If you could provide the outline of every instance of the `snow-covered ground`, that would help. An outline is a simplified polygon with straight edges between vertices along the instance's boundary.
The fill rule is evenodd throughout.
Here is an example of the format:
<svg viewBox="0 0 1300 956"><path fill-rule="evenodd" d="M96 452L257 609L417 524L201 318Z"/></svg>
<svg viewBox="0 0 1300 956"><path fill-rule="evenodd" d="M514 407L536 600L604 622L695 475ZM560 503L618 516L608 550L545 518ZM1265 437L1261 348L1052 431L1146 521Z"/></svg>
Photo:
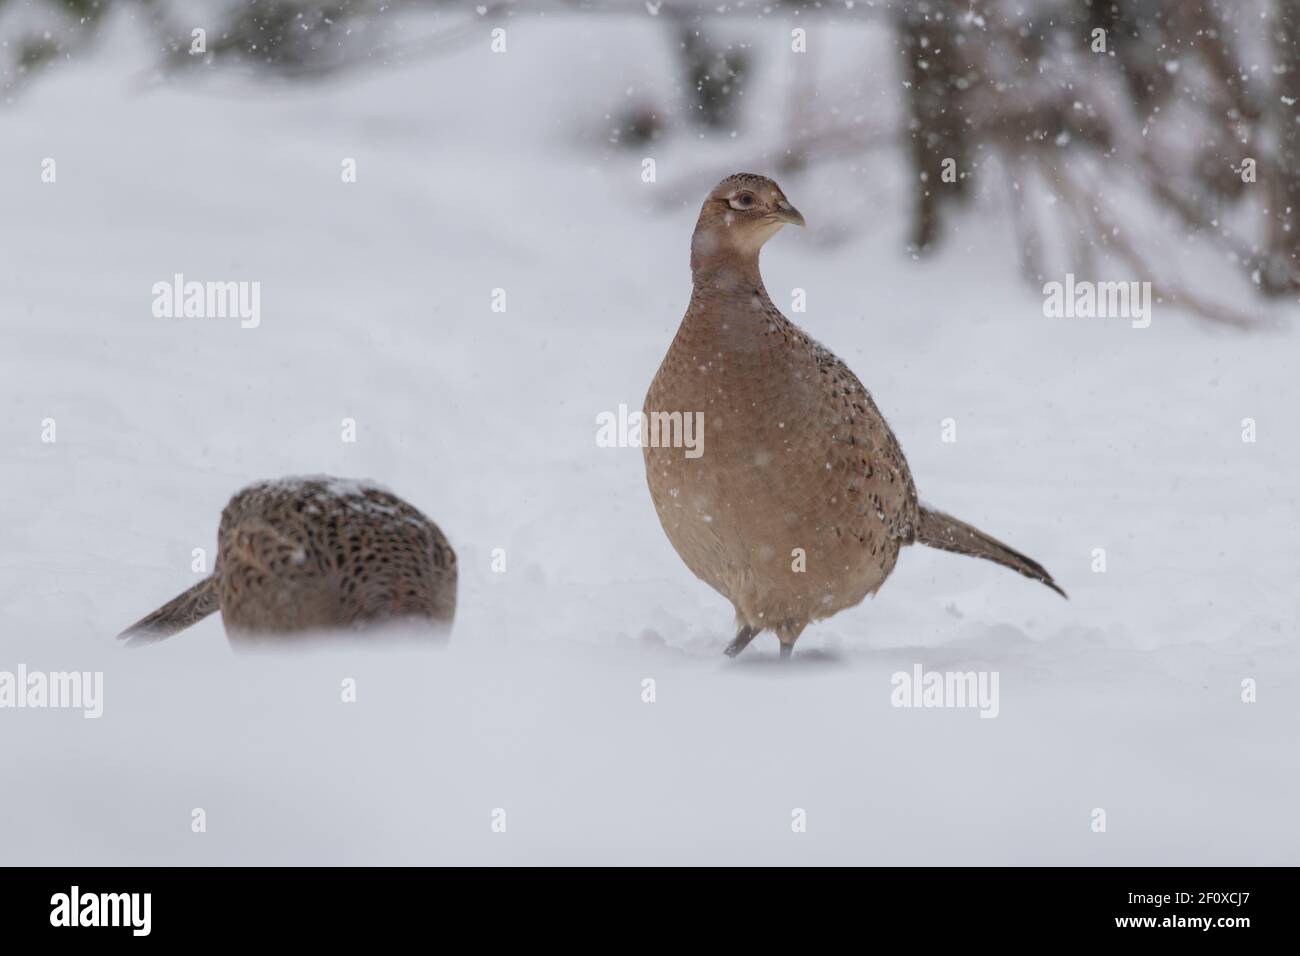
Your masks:
<svg viewBox="0 0 1300 956"><path fill-rule="evenodd" d="M898 156L881 152L857 172L780 178L812 228L778 235L764 253L766 283L778 305L805 288L809 309L795 318L857 370L900 437L923 497L1040 559L1070 593L1070 601L989 563L911 548L877 598L807 630L787 667L767 634L734 663L720 655L733 627L730 605L687 572L657 525L638 450L596 447L596 415L639 404L689 299L688 240L701 198L723 170L773 171L770 114L737 138L703 144L691 133L630 153L601 142L602 114L643 96L671 105L669 45L634 23L597 18L512 22L508 55L480 43L436 60L304 89L220 76L142 89L134 30L118 23L95 56L59 67L0 114L0 669L103 671L104 713L0 709L0 863L1300 863L1300 704L1296 321L1254 336L1216 330L1159 304L1148 330L1120 321L1043 318L1041 296L1018 279L1011 228L990 195L970 210L937 257L915 262L901 251L908 207ZM113 634L190 585L193 548L214 549L218 513L231 492L254 480L300 472L375 478L438 521L461 555L460 605L451 645L233 655L216 616L158 646L126 652ZM154 318L152 286L173 276L261 282L261 321ZM913 668L999 673L1000 714L891 707L891 674ZM895 83L884 59L863 90ZM658 183L640 181L644 155L657 159ZM357 160L357 183L340 182L343 159ZM57 160L57 183L40 182L45 157ZM193 809L206 811L207 832L191 832ZM1093 809L1106 810L1106 833L1092 832ZM952 418L958 441L941 441L941 421Z"/></svg>

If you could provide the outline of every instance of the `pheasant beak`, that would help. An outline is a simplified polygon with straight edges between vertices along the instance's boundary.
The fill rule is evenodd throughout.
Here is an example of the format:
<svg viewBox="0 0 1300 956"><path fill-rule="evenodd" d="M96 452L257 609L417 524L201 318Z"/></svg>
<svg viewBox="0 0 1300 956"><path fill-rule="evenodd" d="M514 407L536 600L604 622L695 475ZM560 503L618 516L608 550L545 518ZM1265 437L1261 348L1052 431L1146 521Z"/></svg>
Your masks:
<svg viewBox="0 0 1300 956"><path fill-rule="evenodd" d="M791 224L801 227L806 227L805 221L801 213L785 200L783 199L777 202L776 210L771 214L771 218L779 222Z"/></svg>

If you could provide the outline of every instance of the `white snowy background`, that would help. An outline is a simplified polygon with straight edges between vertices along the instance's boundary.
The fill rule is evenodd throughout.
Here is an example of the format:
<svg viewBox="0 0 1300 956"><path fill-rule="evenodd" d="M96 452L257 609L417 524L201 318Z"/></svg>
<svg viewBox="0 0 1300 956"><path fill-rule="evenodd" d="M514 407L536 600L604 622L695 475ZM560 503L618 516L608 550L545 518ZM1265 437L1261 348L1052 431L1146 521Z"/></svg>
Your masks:
<svg viewBox="0 0 1300 956"><path fill-rule="evenodd" d="M787 666L766 634L735 662L720 653L733 634L730 605L687 572L656 523L638 450L596 447L596 414L639 404L689 300L688 240L703 194L727 171L773 172L772 131L786 114L760 106L784 68L778 55L750 90L754 122L735 138L706 142L688 133L634 152L604 144L604 117L646 92L669 100L670 49L626 20L555 18L512 21L507 55L490 53L487 33L442 58L312 86L286 86L223 73L155 86L140 76L142 36L118 21L95 52L62 65L0 112L0 670L103 670L105 713L0 709L0 864L456 863L1273 864L1300 862L1300 709L1296 306L1280 306L1277 327L1241 335L1158 304L1149 330L1119 320L1045 319L1041 295L1018 277L1013 230L995 196L983 191L936 256L918 262L903 252L909 199L900 156L884 151L855 169L779 178L811 228L783 231L764 251L766 285L787 312L792 288L807 289L808 312L794 317L859 373L901 439L923 498L1041 560L1071 600L987 562L910 548L877 598L807 630ZM376 479L438 521L462 559L458 618L448 648L356 647L291 654L233 654L217 616L158 646L128 652L113 635L194 582L192 548L214 549L218 513L233 491L254 480L304 472ZM923 667L1000 673L1001 715L890 707L891 673ZM151 285L173 276L262 283L262 321L153 318ZM860 105L892 123L893 60L880 57ZM834 31L822 81L835 82L835 52L862 77L857 27ZM788 51L788 29L749 38ZM640 181L642 155L657 159L658 183ZM40 183L42 158L57 159L57 184ZM357 159L358 183L340 182L342 158ZM506 548L507 573L491 573L491 549ZM357 420L356 444L340 441L342 418ZM958 441L940 442L943 418L957 419ZM1258 702L1241 702L1242 679L1258 681ZM507 290L507 313L490 311L492 289ZM192 809L206 810L207 833L191 833ZM1091 832L1092 809L1106 809L1107 833ZM1258 421L1258 442L1242 442L1242 419ZM57 443L40 441L44 418L57 420ZM358 702L341 702L343 679L357 680ZM807 833L791 832L793 809L807 811ZM490 830L494 808L507 811L506 833ZM1092 571L1093 548L1106 549L1106 573ZM657 701L642 703L643 679L656 681ZM1222 294L1239 280L1223 265Z"/></svg>

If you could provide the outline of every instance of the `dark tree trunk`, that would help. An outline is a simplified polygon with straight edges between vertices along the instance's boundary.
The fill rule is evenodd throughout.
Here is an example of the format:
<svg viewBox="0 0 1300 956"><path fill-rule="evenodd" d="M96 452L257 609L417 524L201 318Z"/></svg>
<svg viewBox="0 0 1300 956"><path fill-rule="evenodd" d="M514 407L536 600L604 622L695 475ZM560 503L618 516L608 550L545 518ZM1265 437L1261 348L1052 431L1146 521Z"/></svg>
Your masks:
<svg viewBox="0 0 1300 956"><path fill-rule="evenodd" d="M970 151L961 105L967 69L958 45L955 17L970 5L957 6L949 0L939 0L927 5L907 5L899 10L898 31L905 64L907 106L906 117L914 201L911 243L919 252L931 246L939 237L941 204L965 193ZM956 182L942 182L945 159L955 161Z"/></svg>
<svg viewBox="0 0 1300 956"><path fill-rule="evenodd" d="M1300 282L1300 64L1300 0L1275 0L1274 57L1275 69L1281 70L1273 112L1278 150L1269 175L1269 260L1260 280L1261 290L1270 295L1294 294Z"/></svg>

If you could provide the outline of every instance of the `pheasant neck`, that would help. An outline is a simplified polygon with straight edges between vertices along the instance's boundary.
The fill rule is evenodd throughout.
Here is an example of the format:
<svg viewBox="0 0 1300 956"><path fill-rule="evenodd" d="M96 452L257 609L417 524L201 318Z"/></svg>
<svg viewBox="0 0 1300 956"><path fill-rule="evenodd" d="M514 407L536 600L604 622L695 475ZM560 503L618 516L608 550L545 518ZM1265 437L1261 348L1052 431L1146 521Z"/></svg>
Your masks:
<svg viewBox="0 0 1300 956"><path fill-rule="evenodd" d="M767 341L763 333L780 320L780 314L771 301L758 270L757 256L746 262L735 258L711 261L695 269L691 301L679 331L679 339L706 350L719 349L748 351Z"/></svg>
<svg viewBox="0 0 1300 956"><path fill-rule="evenodd" d="M703 291L719 294L737 293L750 294L757 292L766 295L759 268L758 256L719 255L705 256L698 254L693 254L691 263L694 289L697 294Z"/></svg>

